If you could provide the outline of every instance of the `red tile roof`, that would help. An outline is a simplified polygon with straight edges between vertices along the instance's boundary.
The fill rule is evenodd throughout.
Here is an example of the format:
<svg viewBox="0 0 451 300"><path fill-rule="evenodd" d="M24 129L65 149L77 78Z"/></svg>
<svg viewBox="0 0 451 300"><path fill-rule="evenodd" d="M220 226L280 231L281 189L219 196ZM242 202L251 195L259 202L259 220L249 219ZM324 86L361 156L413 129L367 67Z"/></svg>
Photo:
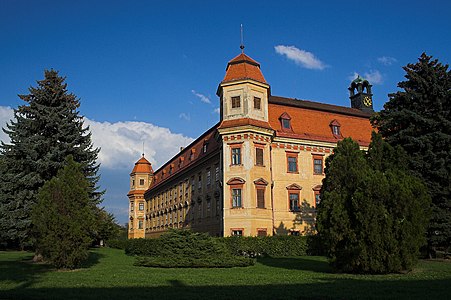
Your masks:
<svg viewBox="0 0 451 300"><path fill-rule="evenodd" d="M272 129L272 128L268 122L253 119L249 118L238 118L240 119L225 120L221 122L218 128L219 129L241 126L251 125L259 127L267 128L268 129Z"/></svg>
<svg viewBox="0 0 451 300"><path fill-rule="evenodd" d="M156 171L155 170L153 181L150 187L152 189L165 182L177 174L199 162L203 158L216 151L219 149L219 144L215 137L219 123L211 128L194 141ZM207 150L204 154L203 149L204 144L207 144Z"/></svg>
<svg viewBox="0 0 451 300"><path fill-rule="evenodd" d="M370 114L361 111L356 109L302 100L270 96L269 101L269 123L276 131L276 136L295 138L317 141L331 142L335 143L345 137L351 137L361 145L365 147L369 145L373 129L369 121ZM280 118L286 112L291 118L291 131L283 130ZM340 125L341 136L336 136L332 133L331 122L337 121Z"/></svg>
<svg viewBox="0 0 451 300"><path fill-rule="evenodd" d="M260 69L260 64L245 54L242 53L229 61L226 69L226 73L224 78L222 82L228 82L232 81L248 79L252 79L266 84L267 83Z"/></svg>
<svg viewBox="0 0 451 300"><path fill-rule="evenodd" d="M132 171L132 175L134 173L153 173L153 170L151 164L143 155L135 164L135 165Z"/></svg>

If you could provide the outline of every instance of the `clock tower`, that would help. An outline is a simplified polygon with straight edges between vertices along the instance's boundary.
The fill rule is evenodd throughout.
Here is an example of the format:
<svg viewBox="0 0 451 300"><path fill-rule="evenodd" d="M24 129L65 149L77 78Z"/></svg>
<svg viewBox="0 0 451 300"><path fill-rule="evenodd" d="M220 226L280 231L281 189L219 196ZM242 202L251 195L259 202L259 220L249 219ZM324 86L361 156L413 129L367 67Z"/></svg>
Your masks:
<svg viewBox="0 0 451 300"><path fill-rule="evenodd" d="M356 108L365 112L374 113L373 105L371 89L372 85L365 79L362 78L358 75L356 79L352 81L350 86L348 89L350 92L351 107Z"/></svg>

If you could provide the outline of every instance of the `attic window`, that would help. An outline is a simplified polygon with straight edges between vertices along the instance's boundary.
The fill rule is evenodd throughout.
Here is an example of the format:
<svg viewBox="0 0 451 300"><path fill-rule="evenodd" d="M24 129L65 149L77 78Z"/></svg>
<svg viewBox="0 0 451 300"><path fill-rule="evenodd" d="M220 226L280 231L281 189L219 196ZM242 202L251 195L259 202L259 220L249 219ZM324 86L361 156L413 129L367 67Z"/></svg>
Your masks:
<svg viewBox="0 0 451 300"><path fill-rule="evenodd" d="M256 109L260 110L261 108L261 98L257 97L254 97L254 109Z"/></svg>
<svg viewBox="0 0 451 300"><path fill-rule="evenodd" d="M285 111L279 118L283 130L291 130L291 117Z"/></svg>
<svg viewBox="0 0 451 300"><path fill-rule="evenodd" d="M340 127L341 127L340 123L336 120L333 120L330 124L332 132L334 136L341 136L341 132Z"/></svg>

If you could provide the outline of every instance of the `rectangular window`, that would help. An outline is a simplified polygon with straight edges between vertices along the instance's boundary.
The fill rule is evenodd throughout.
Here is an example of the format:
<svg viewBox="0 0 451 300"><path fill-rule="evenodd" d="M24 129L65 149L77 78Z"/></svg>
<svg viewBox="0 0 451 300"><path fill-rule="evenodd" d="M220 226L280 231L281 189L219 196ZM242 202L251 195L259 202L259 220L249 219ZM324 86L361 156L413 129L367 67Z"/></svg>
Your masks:
<svg viewBox="0 0 451 300"><path fill-rule="evenodd" d="M254 97L254 109L256 109L260 110L261 108L261 98L257 97Z"/></svg>
<svg viewBox="0 0 451 300"><path fill-rule="evenodd" d="M215 181L219 181L219 167L217 164L215 167Z"/></svg>
<svg viewBox="0 0 451 300"><path fill-rule="evenodd" d="M144 210L144 203L139 203L139 210L142 211Z"/></svg>
<svg viewBox="0 0 451 300"><path fill-rule="evenodd" d="M321 200L320 197L320 193L319 191L315 191L315 207L319 207L317 206L319 205Z"/></svg>
<svg viewBox="0 0 451 300"><path fill-rule="evenodd" d="M296 212L300 211L299 202L299 194L297 193L289 193L289 203L290 211L292 211Z"/></svg>
<svg viewBox="0 0 451 300"><path fill-rule="evenodd" d="M130 205L130 211L134 211L134 202L131 202Z"/></svg>
<svg viewBox="0 0 451 300"><path fill-rule="evenodd" d="M340 127L335 125L333 125L332 128L333 134L336 135L340 135Z"/></svg>
<svg viewBox="0 0 451 300"><path fill-rule="evenodd" d="M242 207L242 196L241 194L242 190L238 188L236 189L232 189L232 207Z"/></svg>
<svg viewBox="0 0 451 300"><path fill-rule="evenodd" d="M240 108L240 96L236 96L231 98L232 104L232 109L235 108Z"/></svg>
<svg viewBox="0 0 451 300"><path fill-rule="evenodd" d="M255 148L256 152L256 165L261 166L263 166L264 165L263 160L263 148Z"/></svg>
<svg viewBox="0 0 451 300"><path fill-rule="evenodd" d="M321 175L323 174L323 159L321 158L314 158L314 174Z"/></svg>
<svg viewBox="0 0 451 300"><path fill-rule="evenodd" d="M233 148L232 149L232 165L240 165L241 163L241 148L237 147Z"/></svg>
<svg viewBox="0 0 451 300"><path fill-rule="evenodd" d="M294 173L298 172L297 155L298 154L291 154L287 156L288 172L293 173Z"/></svg>
<svg viewBox="0 0 451 300"><path fill-rule="evenodd" d="M232 229L231 231L231 235L234 236L243 236L243 230L241 229Z"/></svg>
<svg viewBox="0 0 451 300"><path fill-rule="evenodd" d="M143 220L139 220L138 223L138 229L143 229Z"/></svg>
<svg viewBox="0 0 451 300"><path fill-rule="evenodd" d="M256 193L257 191L257 208L265 208L265 196L264 198L265 190L262 188L257 188Z"/></svg>
<svg viewBox="0 0 451 300"><path fill-rule="evenodd" d="M207 184L207 186L210 186L211 182L211 171L209 168L206 173L207 175L207 180L206 178Z"/></svg>
<svg viewBox="0 0 451 300"><path fill-rule="evenodd" d="M257 229L257 236L267 236L267 229Z"/></svg>
<svg viewBox="0 0 451 300"><path fill-rule="evenodd" d="M144 179L140 179L139 183L142 187L144 184Z"/></svg>

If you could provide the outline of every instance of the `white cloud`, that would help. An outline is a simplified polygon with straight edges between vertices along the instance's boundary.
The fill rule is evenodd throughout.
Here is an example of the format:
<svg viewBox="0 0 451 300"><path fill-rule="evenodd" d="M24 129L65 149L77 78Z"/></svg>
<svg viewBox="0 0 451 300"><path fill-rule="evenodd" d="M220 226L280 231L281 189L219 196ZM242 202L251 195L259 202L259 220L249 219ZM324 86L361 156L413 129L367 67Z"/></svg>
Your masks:
<svg viewBox="0 0 451 300"><path fill-rule="evenodd" d="M188 113L180 113L179 116L180 119L183 119L187 121L190 121L190 114Z"/></svg>
<svg viewBox="0 0 451 300"><path fill-rule="evenodd" d="M192 93L201 100L201 102L209 104L211 104L211 102L210 98L202 94L198 93L194 90L191 90Z"/></svg>
<svg viewBox="0 0 451 300"><path fill-rule="evenodd" d="M213 112L217 114L220 114L220 108L218 107L219 108L215 108Z"/></svg>
<svg viewBox="0 0 451 300"><path fill-rule="evenodd" d="M397 62L397 59L392 57L384 56L382 57L377 58L378 62L379 62L384 65L387 66L393 65L392 64Z"/></svg>
<svg viewBox="0 0 451 300"><path fill-rule="evenodd" d="M6 143L9 143L10 141L9 136L3 132L3 130L1 128L6 128L6 124L11 122L9 121L14 118L14 114L13 109L9 108L11 107L0 106L0 140Z"/></svg>
<svg viewBox="0 0 451 300"><path fill-rule="evenodd" d="M369 72L365 72L364 74L364 78L368 80L370 83L371 84L382 84L383 80L383 77L381 73L377 70L370 70Z"/></svg>
<svg viewBox="0 0 451 300"><path fill-rule="evenodd" d="M383 75L377 70L371 70L368 72L366 72L362 75L361 75L354 71L353 74L348 77L348 81L352 81L357 78L358 74L359 75L364 79L368 80L370 84L382 84L383 82Z"/></svg>
<svg viewBox="0 0 451 300"><path fill-rule="evenodd" d="M274 47L276 52L281 55L285 55L289 59L293 61L297 64L308 69L315 69L322 70L327 66L317 58L315 56L313 53L300 49L299 49L294 46L289 46L279 45Z"/></svg>
<svg viewBox="0 0 451 300"><path fill-rule="evenodd" d="M101 150L98 156L98 162L106 169L124 169L131 170L135 162L140 158L143 148L143 140L146 158L153 164L154 170L162 165L178 152L181 146L186 147L193 139L180 134L173 133L167 128L157 126L150 123L130 121L113 123L105 122L99 122L84 118L84 126L89 125L92 136L92 140L95 147L100 147ZM13 110L8 107L0 106L0 127L4 127L9 120L13 118ZM0 139L5 142L9 142L8 136L0 132Z"/></svg>

